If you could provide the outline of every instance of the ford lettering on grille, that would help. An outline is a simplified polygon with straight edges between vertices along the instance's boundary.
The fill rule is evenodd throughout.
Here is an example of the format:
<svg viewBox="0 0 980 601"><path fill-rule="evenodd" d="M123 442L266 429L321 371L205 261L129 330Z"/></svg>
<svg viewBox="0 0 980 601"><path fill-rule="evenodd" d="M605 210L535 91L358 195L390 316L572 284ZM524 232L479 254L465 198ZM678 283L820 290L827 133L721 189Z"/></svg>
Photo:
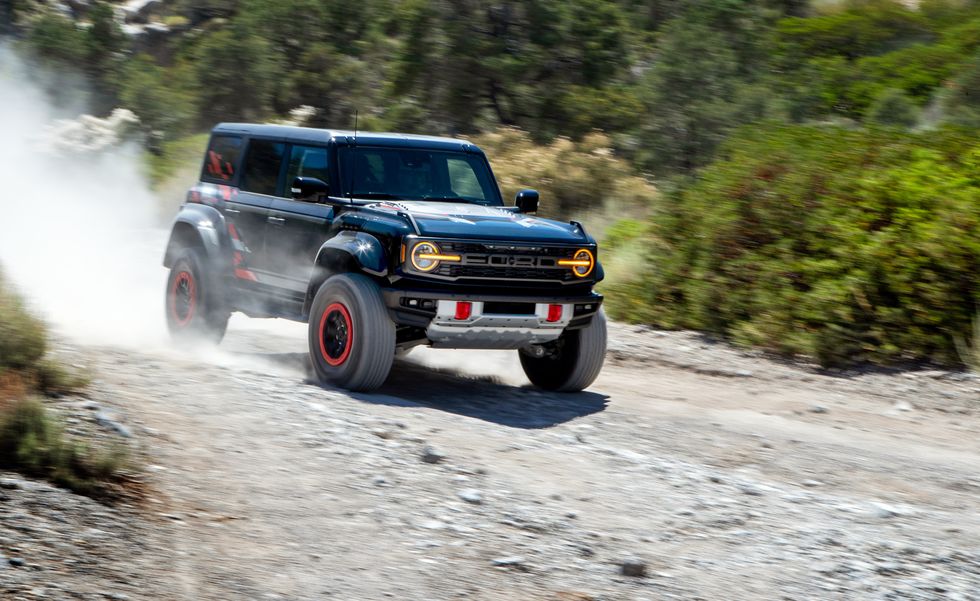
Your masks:
<svg viewBox="0 0 980 601"><path fill-rule="evenodd" d="M535 256L496 255L490 255L488 263L493 266L512 267L539 267L539 258Z"/></svg>

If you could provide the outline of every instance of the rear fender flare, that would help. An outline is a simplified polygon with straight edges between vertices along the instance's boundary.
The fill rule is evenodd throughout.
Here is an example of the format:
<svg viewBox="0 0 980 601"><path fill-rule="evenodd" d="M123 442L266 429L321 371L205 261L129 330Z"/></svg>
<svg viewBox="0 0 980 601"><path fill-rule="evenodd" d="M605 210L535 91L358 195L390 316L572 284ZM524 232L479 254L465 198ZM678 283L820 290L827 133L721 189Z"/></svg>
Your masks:
<svg viewBox="0 0 980 601"><path fill-rule="evenodd" d="M163 262L164 267L171 268L180 250L190 247L197 248L203 253L205 259L212 268L231 263L230 240L224 216L214 208L206 205L186 204L179 212L173 223Z"/></svg>

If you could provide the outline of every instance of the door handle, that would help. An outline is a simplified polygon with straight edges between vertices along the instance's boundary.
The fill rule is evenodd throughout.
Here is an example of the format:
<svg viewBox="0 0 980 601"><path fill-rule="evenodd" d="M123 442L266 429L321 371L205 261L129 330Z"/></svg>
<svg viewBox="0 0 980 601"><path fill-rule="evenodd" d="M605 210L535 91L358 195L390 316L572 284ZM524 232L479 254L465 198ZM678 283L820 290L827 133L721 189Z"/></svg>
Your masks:
<svg viewBox="0 0 980 601"><path fill-rule="evenodd" d="M225 208L225 212L233 214L240 214L241 212L240 210L229 208Z"/></svg>
<svg viewBox="0 0 980 601"><path fill-rule="evenodd" d="M272 216L267 217L267 222L275 224L280 225L285 223L285 219L283 218L276 217Z"/></svg>

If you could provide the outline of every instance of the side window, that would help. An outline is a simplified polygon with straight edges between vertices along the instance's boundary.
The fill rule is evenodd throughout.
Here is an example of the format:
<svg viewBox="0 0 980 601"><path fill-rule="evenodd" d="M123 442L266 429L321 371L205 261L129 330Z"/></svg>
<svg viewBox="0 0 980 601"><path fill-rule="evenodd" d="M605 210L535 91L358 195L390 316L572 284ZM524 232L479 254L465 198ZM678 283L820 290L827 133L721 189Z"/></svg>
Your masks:
<svg viewBox="0 0 980 601"><path fill-rule="evenodd" d="M453 193L460 197L470 199L485 200L485 195L478 179L472 167L468 161L462 159L450 158L446 160L450 183Z"/></svg>
<svg viewBox="0 0 980 601"><path fill-rule="evenodd" d="M229 183L234 177L234 170L240 158L243 142L240 137L217 135L211 138L201 175L201 180L216 183Z"/></svg>
<svg viewBox="0 0 980 601"><path fill-rule="evenodd" d="M242 179L240 185L241 190L259 194L276 195L279 175L283 159L285 143L262 140L251 140L243 168Z"/></svg>
<svg viewBox="0 0 980 601"><path fill-rule="evenodd" d="M315 178L329 184L329 171L327 159L327 150L323 147L302 146L294 145L291 150L286 182L287 187L291 185L292 181L297 177Z"/></svg>

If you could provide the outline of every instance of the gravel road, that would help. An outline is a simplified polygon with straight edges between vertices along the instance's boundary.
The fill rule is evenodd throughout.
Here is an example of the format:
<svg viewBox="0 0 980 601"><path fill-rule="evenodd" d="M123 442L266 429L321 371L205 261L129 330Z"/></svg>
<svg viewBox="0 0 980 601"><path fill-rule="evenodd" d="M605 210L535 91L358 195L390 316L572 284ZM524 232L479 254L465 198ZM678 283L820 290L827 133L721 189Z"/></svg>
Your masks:
<svg viewBox="0 0 980 601"><path fill-rule="evenodd" d="M390 380L378 394L348 394L309 382L303 327L236 320L221 349L195 352L64 345L64 354L93 366L97 378L85 397L56 402L71 424L87 425L142 449L150 491L145 502L109 507L9 473L0 477L0 599L235 599L558 599L980 599L980 378L942 371L828 373L747 354L689 333L666 333L613 324L608 364L595 386L583 394L555 395L528 388L514 354L417 350L397 363Z"/></svg>

